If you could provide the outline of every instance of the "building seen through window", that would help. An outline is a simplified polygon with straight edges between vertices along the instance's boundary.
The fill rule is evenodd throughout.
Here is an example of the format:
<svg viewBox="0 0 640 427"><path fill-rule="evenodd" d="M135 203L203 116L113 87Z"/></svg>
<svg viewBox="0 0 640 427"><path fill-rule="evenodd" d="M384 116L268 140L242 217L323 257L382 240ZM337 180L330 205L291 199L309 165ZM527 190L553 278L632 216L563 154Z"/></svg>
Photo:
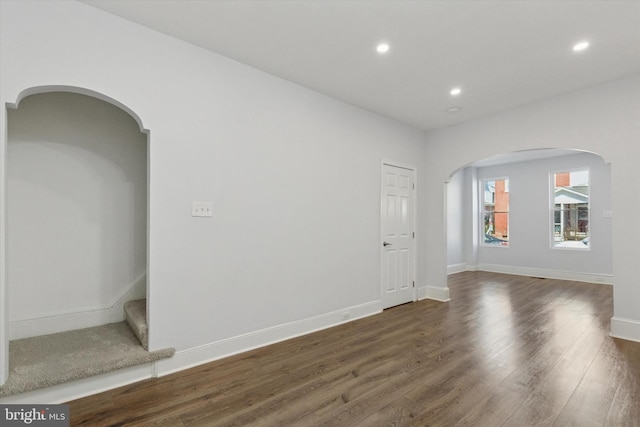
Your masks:
<svg viewBox="0 0 640 427"><path fill-rule="evenodd" d="M553 246L556 247L585 249L589 247L589 171L584 169L579 171L553 173L553 217L552 226Z"/></svg>
<svg viewBox="0 0 640 427"><path fill-rule="evenodd" d="M482 207L484 239L484 245L509 246L509 180L505 178L503 179L491 179L483 181L483 200Z"/></svg>

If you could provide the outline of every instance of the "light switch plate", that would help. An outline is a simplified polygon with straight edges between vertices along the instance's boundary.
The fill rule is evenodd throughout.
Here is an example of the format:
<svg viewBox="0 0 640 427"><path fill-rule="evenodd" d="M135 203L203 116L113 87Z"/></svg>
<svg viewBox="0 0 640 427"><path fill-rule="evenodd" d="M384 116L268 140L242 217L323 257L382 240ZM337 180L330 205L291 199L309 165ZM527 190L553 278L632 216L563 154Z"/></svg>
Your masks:
<svg viewBox="0 0 640 427"><path fill-rule="evenodd" d="M192 201L192 217L212 217L213 203L211 202L202 202Z"/></svg>

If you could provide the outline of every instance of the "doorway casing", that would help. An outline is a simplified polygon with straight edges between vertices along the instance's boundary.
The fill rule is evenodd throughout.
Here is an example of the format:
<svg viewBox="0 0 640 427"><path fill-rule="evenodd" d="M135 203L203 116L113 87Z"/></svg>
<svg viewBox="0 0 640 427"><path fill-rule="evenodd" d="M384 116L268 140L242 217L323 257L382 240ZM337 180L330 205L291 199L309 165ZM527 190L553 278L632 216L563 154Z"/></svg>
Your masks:
<svg viewBox="0 0 640 427"><path fill-rule="evenodd" d="M416 190L417 172L414 166L383 159L381 163L381 219L380 228L381 296L382 308L387 308L400 304L417 300L416 275ZM404 218L398 218L405 228L403 232L397 233L389 231L387 225L389 218L389 189L390 187L393 194L393 200L402 199L406 205L401 202L394 205L392 211L397 212L396 206L401 206L401 209L407 209ZM388 178L393 180L393 189L389 185ZM401 172L396 175L393 171ZM392 286L388 286L391 280Z"/></svg>

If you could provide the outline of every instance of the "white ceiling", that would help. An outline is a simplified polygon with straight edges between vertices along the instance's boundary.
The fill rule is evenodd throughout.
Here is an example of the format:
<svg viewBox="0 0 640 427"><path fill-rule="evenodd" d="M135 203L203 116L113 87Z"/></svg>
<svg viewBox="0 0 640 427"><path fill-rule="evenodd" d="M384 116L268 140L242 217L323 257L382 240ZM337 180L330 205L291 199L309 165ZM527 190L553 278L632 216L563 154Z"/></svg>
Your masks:
<svg viewBox="0 0 640 427"><path fill-rule="evenodd" d="M259 69L363 108L426 130L447 126L536 101L640 73L640 1L458 1L352 0L346 1L298 0L275 1L271 0L125 0L83 0L88 4L234 59ZM592 44L586 52L574 53L571 48L576 42L587 39ZM385 55L378 55L375 48L379 41L387 41L392 49ZM449 96L449 89L460 86L464 92L458 97ZM462 107L457 113L446 112L452 106Z"/></svg>

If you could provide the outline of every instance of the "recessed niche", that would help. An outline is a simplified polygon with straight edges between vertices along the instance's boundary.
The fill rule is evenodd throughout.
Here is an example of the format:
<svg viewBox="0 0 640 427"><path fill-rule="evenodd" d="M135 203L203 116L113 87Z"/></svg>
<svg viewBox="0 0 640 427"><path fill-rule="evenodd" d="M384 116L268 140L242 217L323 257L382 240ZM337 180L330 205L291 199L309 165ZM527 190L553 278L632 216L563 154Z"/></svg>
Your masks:
<svg viewBox="0 0 640 427"><path fill-rule="evenodd" d="M31 95L21 100L17 109L8 109L7 180L7 280L9 299L9 339L23 338L123 320L122 305L126 300L144 297L146 293L147 201L147 133L141 132L138 122L125 111L100 99L71 92L50 92Z"/></svg>

